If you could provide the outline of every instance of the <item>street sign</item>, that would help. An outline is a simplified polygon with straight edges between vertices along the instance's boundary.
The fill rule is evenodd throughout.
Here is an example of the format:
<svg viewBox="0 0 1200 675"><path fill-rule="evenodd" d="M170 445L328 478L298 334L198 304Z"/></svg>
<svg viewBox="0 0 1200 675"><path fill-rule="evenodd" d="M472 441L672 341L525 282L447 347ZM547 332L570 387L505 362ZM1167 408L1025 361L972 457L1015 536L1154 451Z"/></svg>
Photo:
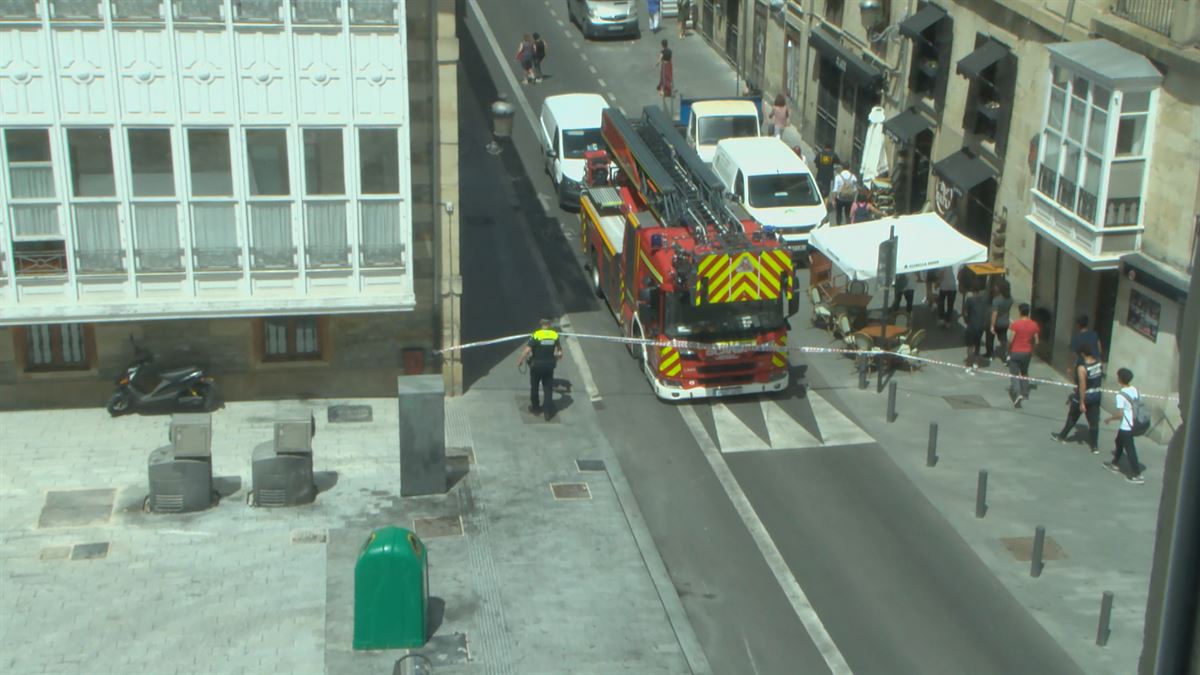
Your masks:
<svg viewBox="0 0 1200 675"><path fill-rule="evenodd" d="M880 243L879 248L877 275L879 285L886 288L892 286L895 278L897 239L893 229L892 236Z"/></svg>

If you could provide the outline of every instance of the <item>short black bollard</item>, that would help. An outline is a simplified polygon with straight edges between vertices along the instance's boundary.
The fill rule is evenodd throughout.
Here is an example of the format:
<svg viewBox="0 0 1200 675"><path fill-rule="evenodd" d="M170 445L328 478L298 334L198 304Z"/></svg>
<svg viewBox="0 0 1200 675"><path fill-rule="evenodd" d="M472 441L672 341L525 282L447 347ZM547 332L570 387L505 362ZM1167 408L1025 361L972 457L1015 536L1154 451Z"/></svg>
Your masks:
<svg viewBox="0 0 1200 675"><path fill-rule="evenodd" d="M927 467L934 467L937 461L937 447L938 427L938 423L930 423L926 462Z"/></svg>
<svg viewBox="0 0 1200 675"><path fill-rule="evenodd" d="M977 494L975 512L976 518L982 518L986 515L987 507L986 499L988 475L987 470L981 469L978 474L977 487Z"/></svg>
<svg viewBox="0 0 1200 675"><path fill-rule="evenodd" d="M868 367L868 357L864 355L859 355L857 358L858 371L859 375L859 390L867 389L868 385L868 375L867 371Z"/></svg>
<svg viewBox="0 0 1200 675"><path fill-rule="evenodd" d="M894 422L897 417L896 410L897 387L897 383L893 381L889 385L887 405L887 422L890 423Z"/></svg>
<svg viewBox="0 0 1200 675"><path fill-rule="evenodd" d="M1032 551L1030 573L1032 577L1039 577L1043 568L1043 554L1045 534L1045 530L1044 526L1038 525L1035 530L1035 534Z"/></svg>
<svg viewBox="0 0 1200 675"><path fill-rule="evenodd" d="M1110 628L1109 628L1114 595L1111 591L1105 591L1102 596L1100 615L1097 632L1096 643L1099 646L1106 646L1110 633Z"/></svg>
<svg viewBox="0 0 1200 675"><path fill-rule="evenodd" d="M876 356L877 374L876 392L881 394L884 388L883 384L884 380L884 373L886 361L884 354L881 352Z"/></svg>

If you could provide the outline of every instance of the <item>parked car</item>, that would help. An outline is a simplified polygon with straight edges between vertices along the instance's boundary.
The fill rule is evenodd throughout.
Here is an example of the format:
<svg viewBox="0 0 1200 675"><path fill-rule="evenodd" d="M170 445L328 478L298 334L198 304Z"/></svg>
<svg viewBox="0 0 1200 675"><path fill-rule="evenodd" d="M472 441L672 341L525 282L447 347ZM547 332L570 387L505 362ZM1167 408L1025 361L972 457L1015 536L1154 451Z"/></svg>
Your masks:
<svg viewBox="0 0 1200 675"><path fill-rule="evenodd" d="M640 31L637 4L637 0L567 0L568 18L580 27L582 33L585 38L593 38L607 36L622 36L640 38Z"/></svg>
<svg viewBox="0 0 1200 675"><path fill-rule="evenodd" d="M584 153L590 149L599 149L603 147L600 131L603 110L609 105L601 95L589 93L574 93L547 97L543 103L540 121L545 170L554 182L560 204L565 208L578 209L581 186L584 177L585 163Z"/></svg>

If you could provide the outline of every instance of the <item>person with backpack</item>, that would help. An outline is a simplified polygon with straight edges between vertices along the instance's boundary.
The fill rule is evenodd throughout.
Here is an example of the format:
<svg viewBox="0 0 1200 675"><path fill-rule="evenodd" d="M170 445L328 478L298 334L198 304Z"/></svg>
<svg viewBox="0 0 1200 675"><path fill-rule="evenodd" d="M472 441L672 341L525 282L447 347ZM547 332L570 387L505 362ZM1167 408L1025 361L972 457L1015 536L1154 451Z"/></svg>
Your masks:
<svg viewBox="0 0 1200 675"><path fill-rule="evenodd" d="M536 81L541 82L544 78L542 68L542 64L547 54L547 44L537 31L532 34L534 50L534 70Z"/></svg>
<svg viewBox="0 0 1200 675"><path fill-rule="evenodd" d="M856 200L853 202L850 213L850 223L864 222L881 217L882 213L872 202L869 192L865 190L859 190Z"/></svg>
<svg viewBox="0 0 1200 675"><path fill-rule="evenodd" d="M1121 474L1119 463L1122 455L1127 455L1130 466L1130 473L1125 479L1132 484L1144 484L1133 437L1146 433L1149 427L1149 414L1141 400L1140 392L1130 384L1134 375L1128 368L1120 368L1117 372L1117 377L1121 387L1115 402L1117 410L1113 415L1106 419L1107 422L1121 420L1115 440L1115 448L1112 461L1102 463L1104 467L1115 473Z"/></svg>
<svg viewBox="0 0 1200 675"><path fill-rule="evenodd" d="M1096 359L1089 345L1081 345L1077 352L1080 364L1076 366L1075 381L1076 389L1068 398L1069 409L1066 421L1061 431L1057 433L1051 432L1050 437L1060 443L1066 442L1068 433L1074 428L1081 415L1085 416L1088 424L1087 444L1092 454L1098 454L1098 440L1100 417L1101 393L1101 385L1103 373L1103 364Z"/></svg>
<svg viewBox="0 0 1200 675"><path fill-rule="evenodd" d="M843 167L837 174L834 179L832 188L836 213L836 224L841 225L850 223L851 207L858 192L858 181L854 174L847 168Z"/></svg>
<svg viewBox="0 0 1200 675"><path fill-rule="evenodd" d="M524 34L516 50L515 59L525 72L524 84L534 83L536 80L534 71L535 53L535 49L533 39L530 34Z"/></svg>

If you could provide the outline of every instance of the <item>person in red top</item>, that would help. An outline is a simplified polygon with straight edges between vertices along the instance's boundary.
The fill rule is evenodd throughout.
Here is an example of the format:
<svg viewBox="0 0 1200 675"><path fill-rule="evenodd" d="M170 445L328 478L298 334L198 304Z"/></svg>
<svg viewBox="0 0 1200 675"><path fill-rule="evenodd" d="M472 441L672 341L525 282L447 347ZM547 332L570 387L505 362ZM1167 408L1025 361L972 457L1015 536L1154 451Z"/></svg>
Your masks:
<svg viewBox="0 0 1200 675"><path fill-rule="evenodd" d="M1031 309L1029 303L1021 303L1018 309L1020 318L1009 326L1010 337L1008 367L1011 375L1009 395L1014 407L1020 408L1023 400L1028 399L1030 391L1030 383L1028 379L1028 372L1032 356L1033 348L1039 341L1040 329L1039 325L1029 317Z"/></svg>

